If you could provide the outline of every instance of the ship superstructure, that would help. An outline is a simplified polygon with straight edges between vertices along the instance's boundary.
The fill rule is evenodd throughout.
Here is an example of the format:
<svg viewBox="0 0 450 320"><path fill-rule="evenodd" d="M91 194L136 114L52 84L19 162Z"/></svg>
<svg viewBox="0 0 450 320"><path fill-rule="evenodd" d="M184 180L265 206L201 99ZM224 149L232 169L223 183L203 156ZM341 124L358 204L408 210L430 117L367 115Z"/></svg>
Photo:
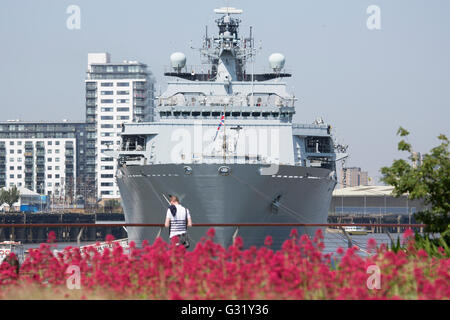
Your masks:
<svg viewBox="0 0 450 320"><path fill-rule="evenodd" d="M216 20L219 31L218 36L210 37L206 31L200 51L204 64L199 67L186 66L186 56L178 51L171 55L171 69L164 74L172 78L165 92L156 98L158 120L154 122L128 123L123 126L121 151L108 153L118 159L119 167L116 175L127 223L163 223L168 205L166 199L171 194L179 195L183 205L189 208L195 223L255 223L259 222L298 223L326 223L332 192L336 184L336 155L330 126L319 119L312 124L293 124L296 97L288 92L283 79L292 75L284 70L285 58L280 52L269 56L270 72L256 74L253 67L256 50L251 29L249 37L242 37L239 28L241 10L226 7L214 10L221 17ZM262 244L266 235L272 235L275 245L287 238L292 228L216 228L216 241L228 246L236 234L242 236L246 245ZM139 243L145 239L152 242L159 233L158 229L134 227L128 229L129 239ZM193 228L189 233L194 243L206 234L206 228ZM300 233L314 233L314 228L300 229Z"/></svg>

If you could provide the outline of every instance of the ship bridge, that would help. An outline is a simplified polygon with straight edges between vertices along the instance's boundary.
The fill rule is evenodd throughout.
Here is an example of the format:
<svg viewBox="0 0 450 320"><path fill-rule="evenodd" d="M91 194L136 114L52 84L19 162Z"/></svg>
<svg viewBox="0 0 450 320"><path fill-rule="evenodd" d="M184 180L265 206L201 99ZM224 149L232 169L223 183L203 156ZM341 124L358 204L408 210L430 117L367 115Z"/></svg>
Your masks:
<svg viewBox="0 0 450 320"><path fill-rule="evenodd" d="M271 72L253 73L256 50L251 27L249 37L241 37L239 30L241 20L236 17L243 12L238 9L226 7L214 10L222 16L215 20L219 31L217 36L210 37L206 29L203 46L199 49L203 63L200 73L186 66L186 57L183 53L177 52L171 55L171 64L172 72L165 72L165 76L176 77L177 81L170 81L166 90L157 100L157 112L161 121L191 118L202 119L215 119L223 114L227 117L232 117L244 119L253 118L287 121L291 121L295 112L294 105L296 98L287 92L285 83L280 78L292 76L284 70L285 58L280 54L273 54L269 59ZM252 67L249 73L246 68L250 62Z"/></svg>

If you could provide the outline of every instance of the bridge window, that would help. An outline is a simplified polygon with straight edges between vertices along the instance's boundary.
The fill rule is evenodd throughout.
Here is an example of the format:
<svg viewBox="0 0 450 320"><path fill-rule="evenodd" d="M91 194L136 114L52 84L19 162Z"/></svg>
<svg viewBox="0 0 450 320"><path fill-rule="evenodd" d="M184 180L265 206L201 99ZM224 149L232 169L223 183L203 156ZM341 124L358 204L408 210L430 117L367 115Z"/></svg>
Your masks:
<svg viewBox="0 0 450 320"><path fill-rule="evenodd" d="M242 112L242 116L245 117L246 117L250 116L250 112Z"/></svg>
<svg viewBox="0 0 450 320"><path fill-rule="evenodd" d="M122 136L122 150L125 151L144 151L145 149L145 137L141 136L133 135Z"/></svg>
<svg viewBox="0 0 450 320"><path fill-rule="evenodd" d="M202 112L202 116L210 116L211 114L211 112Z"/></svg>
<svg viewBox="0 0 450 320"><path fill-rule="evenodd" d="M199 116L201 113L197 111L193 112L192 111L192 116Z"/></svg>
<svg viewBox="0 0 450 320"><path fill-rule="evenodd" d="M254 112L253 111L252 116L257 117L258 117L262 114L259 112Z"/></svg>
<svg viewBox="0 0 450 320"><path fill-rule="evenodd" d="M331 142L329 137L307 137L306 140L306 152L311 153L330 153L331 151Z"/></svg>
<svg viewBox="0 0 450 320"><path fill-rule="evenodd" d="M235 117L239 117L241 113L239 112L232 112L232 116Z"/></svg>

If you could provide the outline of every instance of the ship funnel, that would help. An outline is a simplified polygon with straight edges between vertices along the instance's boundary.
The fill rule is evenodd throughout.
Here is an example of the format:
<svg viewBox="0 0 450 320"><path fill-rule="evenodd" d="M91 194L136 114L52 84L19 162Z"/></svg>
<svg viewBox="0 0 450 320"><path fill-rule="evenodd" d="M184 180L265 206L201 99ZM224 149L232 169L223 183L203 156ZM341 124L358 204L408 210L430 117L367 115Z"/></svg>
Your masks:
<svg viewBox="0 0 450 320"><path fill-rule="evenodd" d="M283 54L277 53L272 53L274 54L270 55L269 59L270 69L271 67L274 71L275 72L280 72L283 68L285 64L285 57Z"/></svg>
<svg viewBox="0 0 450 320"><path fill-rule="evenodd" d="M171 65L174 70L178 72L183 68L185 67L186 63L186 57L184 53L178 52L174 52L170 57Z"/></svg>

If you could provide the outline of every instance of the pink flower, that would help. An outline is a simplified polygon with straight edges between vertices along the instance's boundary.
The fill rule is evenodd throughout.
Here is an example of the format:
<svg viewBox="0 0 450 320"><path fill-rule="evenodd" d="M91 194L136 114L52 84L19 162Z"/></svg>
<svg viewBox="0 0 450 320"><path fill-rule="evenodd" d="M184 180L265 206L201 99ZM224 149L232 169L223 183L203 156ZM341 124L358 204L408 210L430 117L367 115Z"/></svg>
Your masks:
<svg viewBox="0 0 450 320"><path fill-rule="evenodd" d="M406 229L403 235L403 238L406 239L407 239L413 236L414 235L414 231L413 233L412 229L408 228L410 229Z"/></svg>
<svg viewBox="0 0 450 320"><path fill-rule="evenodd" d="M48 234L47 243L52 243L56 240L56 236L54 231L50 231Z"/></svg>
<svg viewBox="0 0 450 320"><path fill-rule="evenodd" d="M273 240L271 236L269 234L265 239L265 243L264 241L265 246L271 247L270 246L273 244Z"/></svg>
<svg viewBox="0 0 450 320"><path fill-rule="evenodd" d="M298 236L298 230L296 229L292 229L290 233L290 237L293 238L297 238Z"/></svg>
<svg viewBox="0 0 450 320"><path fill-rule="evenodd" d="M211 239L213 239L215 235L215 230L214 228L210 228L207 232L207 236Z"/></svg>

